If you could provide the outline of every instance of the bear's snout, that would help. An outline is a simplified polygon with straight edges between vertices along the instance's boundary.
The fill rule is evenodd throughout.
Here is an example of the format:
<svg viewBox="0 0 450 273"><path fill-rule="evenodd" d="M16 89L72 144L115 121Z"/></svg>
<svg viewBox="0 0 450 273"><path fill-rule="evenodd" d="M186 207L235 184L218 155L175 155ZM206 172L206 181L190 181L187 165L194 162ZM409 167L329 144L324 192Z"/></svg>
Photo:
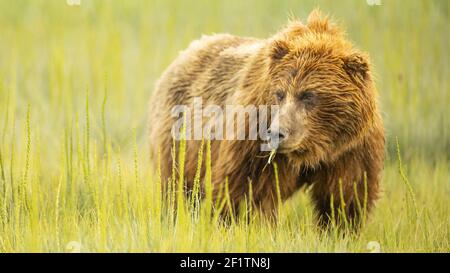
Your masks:
<svg viewBox="0 0 450 273"><path fill-rule="evenodd" d="M276 125L275 126L271 126L268 130L268 138L269 144L273 149L277 149L281 147L286 141L288 139L289 135L287 130Z"/></svg>

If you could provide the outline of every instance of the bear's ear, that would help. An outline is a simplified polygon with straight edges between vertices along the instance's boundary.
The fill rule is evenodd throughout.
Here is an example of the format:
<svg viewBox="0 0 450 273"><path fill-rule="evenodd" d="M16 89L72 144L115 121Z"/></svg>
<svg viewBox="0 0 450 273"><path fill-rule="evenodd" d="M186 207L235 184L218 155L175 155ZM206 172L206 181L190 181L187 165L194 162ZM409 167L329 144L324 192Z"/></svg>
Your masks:
<svg viewBox="0 0 450 273"><path fill-rule="evenodd" d="M286 55L289 53L289 46L287 42L283 40L273 40L270 46L270 55L271 59L275 61L280 60Z"/></svg>
<svg viewBox="0 0 450 273"><path fill-rule="evenodd" d="M370 67L368 58L365 54L361 53L353 53L343 58L343 67L347 74L359 84L360 84L364 85L365 81L369 79Z"/></svg>

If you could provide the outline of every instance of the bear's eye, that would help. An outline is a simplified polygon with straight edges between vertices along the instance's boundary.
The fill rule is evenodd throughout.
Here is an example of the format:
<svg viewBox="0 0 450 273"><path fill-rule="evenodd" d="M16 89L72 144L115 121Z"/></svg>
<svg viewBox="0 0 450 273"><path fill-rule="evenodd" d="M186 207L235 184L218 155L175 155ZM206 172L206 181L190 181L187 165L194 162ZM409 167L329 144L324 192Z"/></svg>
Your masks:
<svg viewBox="0 0 450 273"><path fill-rule="evenodd" d="M312 106L314 104L316 97L313 91L307 90L309 91L304 91L297 96L298 100L310 106Z"/></svg>
<svg viewBox="0 0 450 273"><path fill-rule="evenodd" d="M283 91L279 90L275 92L275 96L277 100L281 102L285 97L285 95Z"/></svg>

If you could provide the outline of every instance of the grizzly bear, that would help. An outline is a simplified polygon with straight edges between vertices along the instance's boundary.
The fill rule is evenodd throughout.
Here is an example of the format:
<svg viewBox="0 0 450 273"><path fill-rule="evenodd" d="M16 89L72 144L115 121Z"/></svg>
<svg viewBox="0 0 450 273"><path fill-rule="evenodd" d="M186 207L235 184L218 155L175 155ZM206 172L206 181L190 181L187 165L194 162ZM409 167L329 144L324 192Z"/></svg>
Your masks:
<svg viewBox="0 0 450 273"><path fill-rule="evenodd" d="M375 88L368 56L355 48L338 25L315 9L304 23L294 19L283 29L268 39L247 38L223 34L205 36L191 43L166 70L158 81L150 102L150 128L151 156L154 162L160 161L160 172L165 184L178 169L178 157L174 156L179 143L173 136L172 127L177 119L172 112L173 106L182 105L192 108L194 99L201 98L204 105L217 105L223 107L227 105L277 105L279 110L268 131L270 136L278 135L279 141L271 165L267 166L269 152L261 151L260 146L266 139L253 139L235 140L211 139L211 163L213 198L219 198L221 188L227 183L233 211L238 211L239 203L248 199L251 187L252 205L266 215L275 215L279 199L286 200L302 187L308 187L317 214L318 224L325 227L332 223L350 223L357 227L373 206L378 196L380 176L383 164L385 139L383 126L377 103L377 92ZM198 164L198 152L205 142L195 139L186 141L186 148L183 181L186 193L191 191ZM200 172L202 182L205 175L205 163Z"/></svg>

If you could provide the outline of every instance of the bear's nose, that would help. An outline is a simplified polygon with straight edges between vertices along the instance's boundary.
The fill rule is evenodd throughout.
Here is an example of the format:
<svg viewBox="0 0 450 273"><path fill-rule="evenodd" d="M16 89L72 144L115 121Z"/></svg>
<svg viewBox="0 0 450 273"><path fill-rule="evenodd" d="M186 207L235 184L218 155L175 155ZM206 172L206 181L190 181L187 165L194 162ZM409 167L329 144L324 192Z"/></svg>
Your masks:
<svg viewBox="0 0 450 273"><path fill-rule="evenodd" d="M286 131L281 128L277 129L279 130L275 130L269 129L268 131L269 139L272 140L276 139L278 136L278 142L281 143L287 138L287 136Z"/></svg>

